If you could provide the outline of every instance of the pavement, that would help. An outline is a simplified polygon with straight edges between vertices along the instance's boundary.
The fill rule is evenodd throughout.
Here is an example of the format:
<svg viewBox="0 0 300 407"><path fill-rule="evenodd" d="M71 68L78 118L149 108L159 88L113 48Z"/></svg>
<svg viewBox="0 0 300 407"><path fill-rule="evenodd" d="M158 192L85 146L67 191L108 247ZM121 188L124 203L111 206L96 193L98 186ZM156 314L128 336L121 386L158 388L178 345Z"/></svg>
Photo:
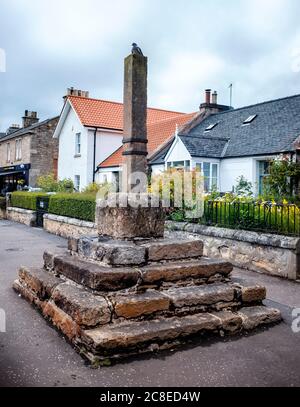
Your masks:
<svg viewBox="0 0 300 407"><path fill-rule="evenodd" d="M252 334L229 338L203 339L199 342L187 345L174 352L165 352L131 359L110 367L94 369L87 365L59 333L49 325L37 311L12 290L12 282L17 276L17 271L20 266L41 266L43 250L66 247L67 243L65 239L49 234L41 229L32 228L8 221L0 220L0 308L4 309L6 314L6 333L0 333L0 386L47 386L51 387L94 386L98 387L165 386L183 387L190 386L300 386L300 333L294 333L291 328L293 308L300 307L300 283L293 282L248 271L235 269L233 274L255 282L265 284L268 290L267 304L280 308L284 319L283 323L267 329L261 329Z"/></svg>

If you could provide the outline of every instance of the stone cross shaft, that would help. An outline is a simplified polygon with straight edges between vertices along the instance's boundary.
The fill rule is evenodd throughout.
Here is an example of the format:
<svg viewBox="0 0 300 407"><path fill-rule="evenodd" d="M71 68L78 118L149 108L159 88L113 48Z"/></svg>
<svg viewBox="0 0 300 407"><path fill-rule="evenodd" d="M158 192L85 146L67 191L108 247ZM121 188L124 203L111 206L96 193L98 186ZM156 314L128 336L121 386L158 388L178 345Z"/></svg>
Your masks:
<svg viewBox="0 0 300 407"><path fill-rule="evenodd" d="M123 177L122 188L123 192L131 192L134 187L138 186L138 192L146 192L147 188L147 103L147 57L136 54L131 54L125 58L124 65L124 117L123 160Z"/></svg>

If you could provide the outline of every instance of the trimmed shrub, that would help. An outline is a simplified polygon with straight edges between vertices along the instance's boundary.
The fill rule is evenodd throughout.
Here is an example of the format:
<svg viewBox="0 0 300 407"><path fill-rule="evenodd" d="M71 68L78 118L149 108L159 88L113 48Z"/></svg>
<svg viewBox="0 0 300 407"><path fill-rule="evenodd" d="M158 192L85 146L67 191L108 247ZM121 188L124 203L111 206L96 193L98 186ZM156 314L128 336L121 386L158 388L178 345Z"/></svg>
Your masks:
<svg viewBox="0 0 300 407"><path fill-rule="evenodd" d="M38 197L43 197L48 196L47 194L40 192L13 192L11 196L11 206L35 211L36 209L36 202Z"/></svg>
<svg viewBox="0 0 300 407"><path fill-rule="evenodd" d="M71 194L58 194L50 196L49 209L49 213L78 219L87 221L94 222L95 220L96 198L94 194L88 194L75 193Z"/></svg>
<svg viewBox="0 0 300 407"><path fill-rule="evenodd" d="M5 210L6 208L6 198L4 197L0 197L0 209Z"/></svg>

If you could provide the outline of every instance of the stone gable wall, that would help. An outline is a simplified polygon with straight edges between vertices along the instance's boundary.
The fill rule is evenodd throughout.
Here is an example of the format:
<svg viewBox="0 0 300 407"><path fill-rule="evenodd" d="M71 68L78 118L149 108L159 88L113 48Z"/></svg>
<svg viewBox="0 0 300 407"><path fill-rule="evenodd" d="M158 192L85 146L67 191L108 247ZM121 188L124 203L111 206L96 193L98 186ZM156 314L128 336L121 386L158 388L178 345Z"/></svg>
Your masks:
<svg viewBox="0 0 300 407"><path fill-rule="evenodd" d="M53 136L58 120L58 118L54 118L46 124L37 128L31 140L30 156L30 160L31 166L29 182L31 186L36 186L36 182L38 177L42 175L46 175L55 172L54 167L54 160L58 158L58 139L54 139Z"/></svg>

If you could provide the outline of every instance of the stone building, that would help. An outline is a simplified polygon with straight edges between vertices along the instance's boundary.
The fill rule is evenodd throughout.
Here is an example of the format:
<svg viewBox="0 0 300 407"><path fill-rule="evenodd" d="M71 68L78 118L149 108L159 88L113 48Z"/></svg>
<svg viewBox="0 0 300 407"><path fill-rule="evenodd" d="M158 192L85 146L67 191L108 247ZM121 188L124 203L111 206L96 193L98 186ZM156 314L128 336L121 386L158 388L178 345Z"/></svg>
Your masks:
<svg viewBox="0 0 300 407"><path fill-rule="evenodd" d="M57 174L58 148L58 141L52 137L58 121L58 117L51 118L40 122L37 116L37 113L26 110L22 122L22 128L18 125L12 125L5 134L1 133L0 142L0 192L4 192L16 190L18 185L26 185L32 187L36 187L36 181L39 176L51 173Z"/></svg>

